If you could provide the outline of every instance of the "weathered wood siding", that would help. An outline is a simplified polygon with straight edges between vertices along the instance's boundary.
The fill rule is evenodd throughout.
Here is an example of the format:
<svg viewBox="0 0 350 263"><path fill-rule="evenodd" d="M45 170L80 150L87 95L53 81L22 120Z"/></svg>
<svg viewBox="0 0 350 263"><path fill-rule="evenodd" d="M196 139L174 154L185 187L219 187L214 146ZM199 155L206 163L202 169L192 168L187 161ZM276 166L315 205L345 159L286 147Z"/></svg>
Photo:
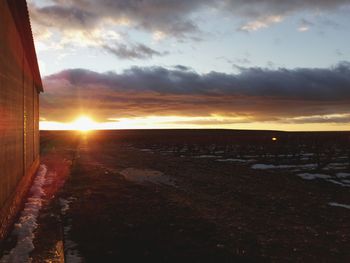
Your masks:
<svg viewBox="0 0 350 263"><path fill-rule="evenodd" d="M34 162L39 157L39 133L38 129L39 107L38 89L35 86L34 77L21 41L21 39L14 20L9 8L7 1L0 0L0 5L0 211L14 194L19 183L32 167Z"/></svg>
<svg viewBox="0 0 350 263"><path fill-rule="evenodd" d="M39 122L39 92L38 94L36 87L34 90L33 88L34 104L34 134L33 132L34 140L34 150L33 155L34 153L34 159L35 159L39 158L40 152L40 141Z"/></svg>

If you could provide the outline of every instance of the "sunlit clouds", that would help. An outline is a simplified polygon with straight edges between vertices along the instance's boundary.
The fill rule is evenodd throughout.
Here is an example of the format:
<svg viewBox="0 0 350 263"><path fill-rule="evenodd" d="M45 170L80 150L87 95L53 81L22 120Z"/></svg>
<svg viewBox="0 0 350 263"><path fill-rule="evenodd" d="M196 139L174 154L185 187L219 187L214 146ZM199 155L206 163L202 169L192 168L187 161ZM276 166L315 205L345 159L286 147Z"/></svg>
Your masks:
<svg viewBox="0 0 350 263"><path fill-rule="evenodd" d="M246 24L242 25L239 29L241 31L248 31L246 32L256 31L261 29L266 28L274 24L279 23L284 19L280 16L268 16L257 20L249 22Z"/></svg>
<svg viewBox="0 0 350 263"><path fill-rule="evenodd" d="M193 117L171 116L147 116L143 117L126 118L116 119L112 119L105 122L88 122L81 125L80 120L78 126L76 121L66 123L64 122L40 121L40 130L75 130L85 132L96 130L130 129L232 129L267 130L277 130L300 131L325 131L348 130L350 129L350 123L331 123L323 122L315 124L316 123L286 123L281 125L281 123L276 121L256 122L249 122L245 119L240 117L236 118L212 116L206 117Z"/></svg>
<svg viewBox="0 0 350 263"><path fill-rule="evenodd" d="M41 100L41 129L78 129L76 121L81 116L85 116L86 125L93 129L194 128L273 129L300 130L330 130L349 129L350 81L349 16L350 0L320 1L311 0L295 1L255 0L251 1L229 0L189 0L170 1L147 0L141 1L111 0L29 0L29 9L45 90Z"/></svg>
<svg viewBox="0 0 350 263"><path fill-rule="evenodd" d="M213 72L206 74L199 74L192 70L185 67L178 67L171 69L157 67L151 68L133 68L120 74L110 72L104 73L82 70L70 70L46 77L44 81L47 90L42 97L42 117L48 120L56 120L60 122L69 122L71 117L78 112L93 116L100 123L109 123L102 127L128 128L155 127L235 127L240 123L242 128L250 123L258 124L280 123L280 127L301 124L327 123L336 125L345 124L343 128L350 123L350 111L348 106L350 102L350 67L346 62L329 69L303 69L289 70L285 69L271 70L254 68L244 69L240 74L225 74Z"/></svg>

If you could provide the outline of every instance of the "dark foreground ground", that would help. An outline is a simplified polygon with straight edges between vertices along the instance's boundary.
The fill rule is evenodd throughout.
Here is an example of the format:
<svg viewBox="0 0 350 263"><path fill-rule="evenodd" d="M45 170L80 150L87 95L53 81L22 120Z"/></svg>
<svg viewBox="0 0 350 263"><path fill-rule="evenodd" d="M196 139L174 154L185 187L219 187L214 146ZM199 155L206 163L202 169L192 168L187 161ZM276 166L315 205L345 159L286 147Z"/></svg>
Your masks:
<svg viewBox="0 0 350 263"><path fill-rule="evenodd" d="M32 254L33 262L44 262L49 259L54 261L59 259L57 252L64 245L66 262L295 262L350 262L350 203L350 170L349 133L303 133L203 131L106 131L83 134L75 132L42 132L42 161L54 175L51 184L46 186L47 200L40 214L34 244L36 248Z"/></svg>

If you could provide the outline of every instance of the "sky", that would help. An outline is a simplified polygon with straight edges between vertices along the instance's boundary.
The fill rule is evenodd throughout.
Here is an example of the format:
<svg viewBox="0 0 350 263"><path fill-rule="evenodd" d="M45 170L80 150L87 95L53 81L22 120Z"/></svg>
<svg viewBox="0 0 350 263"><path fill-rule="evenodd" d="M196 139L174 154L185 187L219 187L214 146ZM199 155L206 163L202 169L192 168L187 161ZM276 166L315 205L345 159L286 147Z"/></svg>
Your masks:
<svg viewBox="0 0 350 263"><path fill-rule="evenodd" d="M45 91L41 98L41 129L65 129L81 124L82 116L95 128L104 129L153 128L202 128L307 130L350 130L350 15L350 0L127 0L28 0L29 9L36 48Z"/></svg>

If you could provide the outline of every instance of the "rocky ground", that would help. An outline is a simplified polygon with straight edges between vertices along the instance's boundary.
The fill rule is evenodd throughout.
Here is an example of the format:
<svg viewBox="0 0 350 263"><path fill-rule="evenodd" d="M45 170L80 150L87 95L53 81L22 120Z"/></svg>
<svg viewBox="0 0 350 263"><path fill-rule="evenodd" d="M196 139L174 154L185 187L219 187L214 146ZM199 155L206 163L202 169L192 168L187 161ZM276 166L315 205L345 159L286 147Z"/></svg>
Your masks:
<svg viewBox="0 0 350 263"><path fill-rule="evenodd" d="M292 175L291 171L278 169L252 169L252 163L240 161L221 161L224 157L213 158L213 153L190 155L184 150L174 151L174 147L161 147L148 139L141 144L137 141L120 139L117 134L111 139L101 139L92 133L83 135L79 134L61 135L50 133L44 136L42 142L42 161L54 175L50 183L45 186L45 203L40 214L34 240L35 250L30 254L34 262L60 262L63 256L61 252L64 246L66 262L135 262L143 260L158 262L348 262L350 258L350 211L346 206L350 201L349 188L317 178L311 181ZM345 206L335 206L329 204L345 204ZM217 155L225 154L218 151Z"/></svg>

